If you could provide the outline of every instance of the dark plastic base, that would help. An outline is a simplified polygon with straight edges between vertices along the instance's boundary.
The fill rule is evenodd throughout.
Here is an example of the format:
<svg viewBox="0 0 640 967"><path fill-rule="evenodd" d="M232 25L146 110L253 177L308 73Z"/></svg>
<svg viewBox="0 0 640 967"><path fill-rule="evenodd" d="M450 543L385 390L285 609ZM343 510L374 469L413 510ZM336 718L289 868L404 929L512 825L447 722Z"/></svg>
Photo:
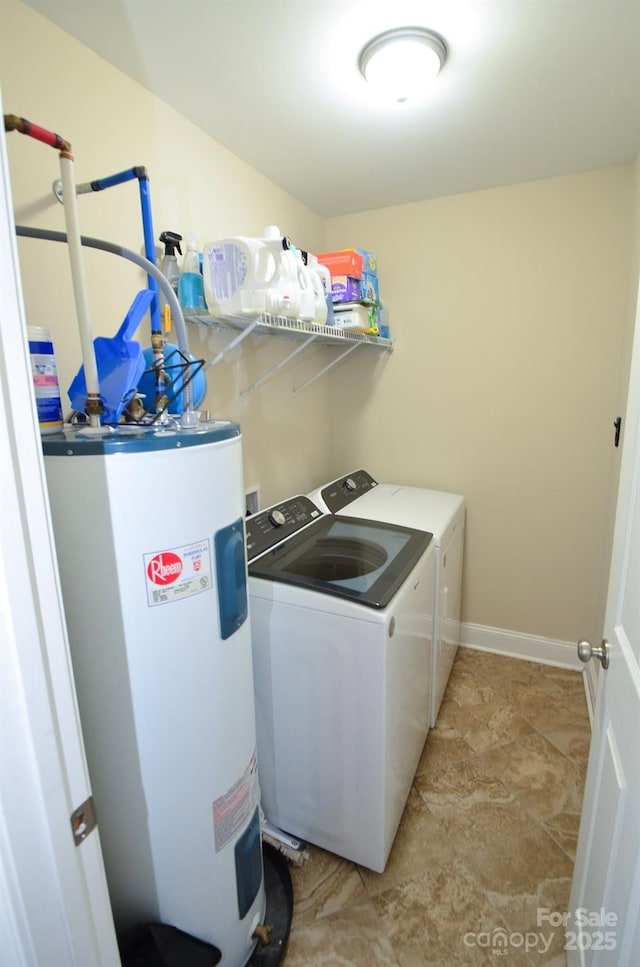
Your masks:
<svg viewBox="0 0 640 967"><path fill-rule="evenodd" d="M267 897L265 923L274 926L268 946L263 946L259 943L248 963L248 967L277 967L284 956L289 936L293 912L293 889L288 862L280 852L269 844L263 843L263 854L266 898Z"/></svg>
<svg viewBox="0 0 640 967"><path fill-rule="evenodd" d="M171 926L160 923L151 923L136 928L127 938L126 943L121 950L122 967L216 967L222 959L222 954L217 948Z"/></svg>
<svg viewBox="0 0 640 967"><path fill-rule="evenodd" d="M174 927L159 923L151 923L139 926L129 933L121 947L122 967L215 967L222 962L222 955L218 948L181 931ZM262 843L266 900L265 923L273 926L269 945L263 947L259 942L246 967L277 967L283 958L288 940L293 912L293 891L290 873L287 861L281 853L269 844Z"/></svg>

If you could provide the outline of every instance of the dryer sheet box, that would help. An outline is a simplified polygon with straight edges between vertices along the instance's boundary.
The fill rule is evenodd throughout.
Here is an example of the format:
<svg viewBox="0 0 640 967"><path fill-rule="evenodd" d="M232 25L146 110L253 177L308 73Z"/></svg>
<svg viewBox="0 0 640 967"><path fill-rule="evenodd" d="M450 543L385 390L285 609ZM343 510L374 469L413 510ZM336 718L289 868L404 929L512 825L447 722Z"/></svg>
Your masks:
<svg viewBox="0 0 640 967"><path fill-rule="evenodd" d="M332 276L348 276L359 280L362 276L363 270L363 260L361 255L352 249L325 253L321 253L317 255L319 262L328 268Z"/></svg>

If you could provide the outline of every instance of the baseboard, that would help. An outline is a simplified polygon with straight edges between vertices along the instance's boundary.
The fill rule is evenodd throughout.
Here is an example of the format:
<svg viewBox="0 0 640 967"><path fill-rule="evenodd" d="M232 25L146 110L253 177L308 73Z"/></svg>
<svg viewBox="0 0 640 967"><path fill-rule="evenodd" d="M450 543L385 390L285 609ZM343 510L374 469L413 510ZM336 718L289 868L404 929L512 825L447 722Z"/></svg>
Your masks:
<svg viewBox="0 0 640 967"><path fill-rule="evenodd" d="M585 690L590 720L593 725L594 712L596 701L598 682L598 667L595 661L591 660L585 667L585 674L584 678L585 684Z"/></svg>
<svg viewBox="0 0 640 967"><path fill-rule="evenodd" d="M578 657L576 643L552 639L470 623L461 623L461 644L467 647L489 651L507 656L564 668L580 670L584 668Z"/></svg>

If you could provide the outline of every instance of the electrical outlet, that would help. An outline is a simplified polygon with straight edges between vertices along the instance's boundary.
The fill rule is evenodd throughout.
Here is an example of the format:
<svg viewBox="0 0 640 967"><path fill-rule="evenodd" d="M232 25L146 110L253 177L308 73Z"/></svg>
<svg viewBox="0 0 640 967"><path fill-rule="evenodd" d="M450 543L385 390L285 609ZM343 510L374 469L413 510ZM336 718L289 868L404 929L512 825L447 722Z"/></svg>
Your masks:
<svg viewBox="0 0 640 967"><path fill-rule="evenodd" d="M245 495L246 517L256 513L260 509L259 487L254 487L245 491Z"/></svg>

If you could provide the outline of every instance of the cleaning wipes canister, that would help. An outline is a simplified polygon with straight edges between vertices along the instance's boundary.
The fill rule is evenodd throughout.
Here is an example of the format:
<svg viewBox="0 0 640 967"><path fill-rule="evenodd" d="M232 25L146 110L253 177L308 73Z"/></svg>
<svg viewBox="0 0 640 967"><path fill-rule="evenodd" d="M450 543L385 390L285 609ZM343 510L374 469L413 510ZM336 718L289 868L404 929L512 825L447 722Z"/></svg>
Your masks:
<svg viewBox="0 0 640 967"><path fill-rule="evenodd" d="M59 431L63 424L63 418L55 355L50 331L42 327L28 326L28 333L29 350L39 424L41 434L47 434Z"/></svg>

